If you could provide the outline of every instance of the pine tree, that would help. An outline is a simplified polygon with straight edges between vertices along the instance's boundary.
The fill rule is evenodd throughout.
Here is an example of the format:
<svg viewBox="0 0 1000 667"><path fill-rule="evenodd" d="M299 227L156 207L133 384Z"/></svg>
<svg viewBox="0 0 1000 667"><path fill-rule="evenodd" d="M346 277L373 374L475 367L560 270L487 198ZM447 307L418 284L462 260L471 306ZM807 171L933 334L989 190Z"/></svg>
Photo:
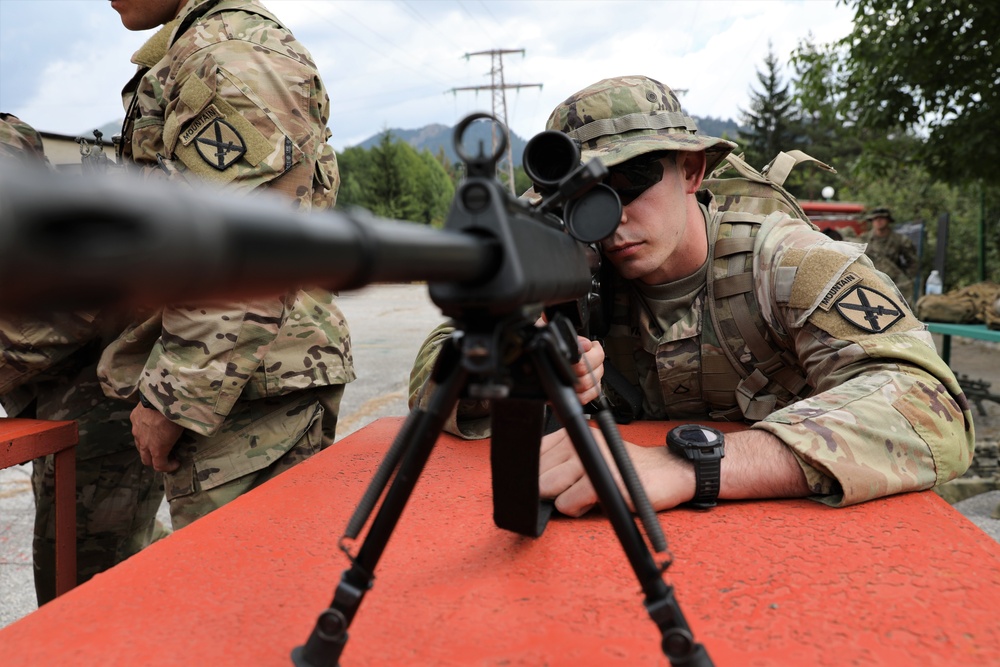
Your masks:
<svg viewBox="0 0 1000 667"><path fill-rule="evenodd" d="M764 71L757 69L757 78L763 90L750 89L750 110L740 110L742 127L739 142L747 161L757 169L761 169L781 151L801 148L800 123L798 109L790 92L789 85L783 82L779 69L779 62L773 50L773 46L769 43L768 53L764 61Z"/></svg>

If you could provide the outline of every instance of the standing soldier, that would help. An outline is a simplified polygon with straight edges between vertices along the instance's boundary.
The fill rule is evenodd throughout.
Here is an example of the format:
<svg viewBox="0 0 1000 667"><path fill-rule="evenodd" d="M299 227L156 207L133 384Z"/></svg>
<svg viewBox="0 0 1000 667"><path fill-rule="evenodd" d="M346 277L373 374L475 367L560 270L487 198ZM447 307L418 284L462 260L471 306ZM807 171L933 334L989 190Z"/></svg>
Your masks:
<svg viewBox="0 0 1000 667"><path fill-rule="evenodd" d="M347 323L329 291L311 288L253 301L171 306L139 319L104 352L99 371L107 395L133 402L132 431L143 462L164 473L173 526L179 529L333 443L343 386L354 378ZM132 57L139 69L122 92L127 113L119 148L120 160L148 177L207 181L225 192L248 195L267 189L287 196L301 211L332 208L340 181L336 160L328 141L329 100L311 56L274 15L256 0L112 0L112 5L130 31L164 26Z"/></svg>
<svg viewBox="0 0 1000 667"><path fill-rule="evenodd" d="M914 282L918 268L916 249L910 239L892 230L891 225L895 220L887 207L879 207L872 210L866 218L872 227L861 235L861 242L868 244L865 253L872 261L875 267L890 277L894 282L903 296L908 299L914 298Z"/></svg>
<svg viewBox="0 0 1000 667"><path fill-rule="evenodd" d="M82 583L134 554L168 532L155 518L163 497L162 476L142 464L133 444L128 406L105 398L96 374L97 361L103 348L125 325L109 312L69 312L27 317L0 316L0 398L9 415L78 422L79 440L76 449L77 583ZM34 460L32 480L36 507L33 553L34 577L39 606L55 598L54 460L51 456ZM0 114L0 159L17 159L24 168L47 168L41 137L35 130L12 115Z"/></svg>

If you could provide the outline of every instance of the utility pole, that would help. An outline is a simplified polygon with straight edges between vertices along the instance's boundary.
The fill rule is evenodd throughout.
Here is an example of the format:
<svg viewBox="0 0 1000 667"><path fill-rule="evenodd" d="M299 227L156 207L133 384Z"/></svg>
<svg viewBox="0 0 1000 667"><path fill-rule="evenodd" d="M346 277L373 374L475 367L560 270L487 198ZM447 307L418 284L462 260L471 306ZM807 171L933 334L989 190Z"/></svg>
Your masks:
<svg viewBox="0 0 1000 667"><path fill-rule="evenodd" d="M472 56L491 55L491 86L472 86L452 88L449 92L490 90L492 94L492 113L504 126L508 130L506 154L498 161L498 171L506 173L510 192L515 195L512 153L512 140L509 133L509 128L507 117L506 90L536 87L541 88L543 84L506 84L504 77L502 56L506 54L520 53L523 57L525 49L495 49L486 51L467 53L463 56L468 60ZM494 155L500 143L498 135L498 129L494 123L492 130L492 148Z"/></svg>

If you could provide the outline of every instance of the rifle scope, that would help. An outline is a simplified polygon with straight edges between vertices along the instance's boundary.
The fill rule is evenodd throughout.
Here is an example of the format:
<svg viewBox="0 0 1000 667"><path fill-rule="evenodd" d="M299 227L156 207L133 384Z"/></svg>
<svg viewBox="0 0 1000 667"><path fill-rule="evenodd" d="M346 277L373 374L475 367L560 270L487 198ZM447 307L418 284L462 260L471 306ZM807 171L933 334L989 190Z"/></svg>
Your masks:
<svg viewBox="0 0 1000 667"><path fill-rule="evenodd" d="M562 217L567 230L574 238L585 243L595 243L613 234L621 219L621 203L615 191L601 181L607 177L607 170L596 157L582 166L579 143L564 133L550 130L541 132L528 141L524 150L522 164L537 193L543 196L541 210L552 211L562 207Z"/></svg>

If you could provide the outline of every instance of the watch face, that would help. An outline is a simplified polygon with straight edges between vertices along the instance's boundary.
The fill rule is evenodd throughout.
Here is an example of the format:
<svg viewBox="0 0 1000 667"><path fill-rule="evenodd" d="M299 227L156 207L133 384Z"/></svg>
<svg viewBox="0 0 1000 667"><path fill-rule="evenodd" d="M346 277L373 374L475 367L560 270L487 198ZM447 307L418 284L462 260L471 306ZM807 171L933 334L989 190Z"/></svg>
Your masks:
<svg viewBox="0 0 1000 667"><path fill-rule="evenodd" d="M668 434L668 443L685 448L711 448L720 445L723 441L722 433L713 428L696 424L689 424L674 428Z"/></svg>

